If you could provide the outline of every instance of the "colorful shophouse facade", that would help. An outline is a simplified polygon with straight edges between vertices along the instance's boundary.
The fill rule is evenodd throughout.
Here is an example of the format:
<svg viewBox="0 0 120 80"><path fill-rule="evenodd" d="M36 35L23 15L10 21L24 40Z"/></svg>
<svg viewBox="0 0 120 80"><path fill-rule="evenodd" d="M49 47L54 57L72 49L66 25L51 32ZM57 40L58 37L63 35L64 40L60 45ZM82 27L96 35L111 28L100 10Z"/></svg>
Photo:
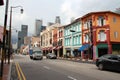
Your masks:
<svg viewBox="0 0 120 80"><path fill-rule="evenodd" d="M82 17L82 42L83 46L88 44L89 45L88 49L84 48L82 51L83 56L81 57L83 58L94 59L94 60L99 57L105 54L116 54L114 53L118 54L120 51L120 29L119 31L120 23L120 14L114 13L110 11L104 11L100 12L92 12L87 14ZM87 54L87 58L86 56Z"/></svg>
<svg viewBox="0 0 120 80"><path fill-rule="evenodd" d="M57 28L61 25L58 23L56 23L50 26L47 26L45 30L42 31L40 35L41 41L41 47L45 56L46 54L51 53L56 53L54 54L58 55L57 49L58 51L57 38L57 34L58 36L57 31L58 31Z"/></svg>
<svg viewBox="0 0 120 80"><path fill-rule="evenodd" d="M57 56L58 57L63 57L63 28L64 26L59 25L57 26L53 29L53 54L54 52Z"/></svg>
<svg viewBox="0 0 120 80"><path fill-rule="evenodd" d="M64 26L62 26L58 27L57 35L58 33L57 37L57 41L58 47L57 46L58 53L58 57L63 57L63 34Z"/></svg>
<svg viewBox="0 0 120 80"><path fill-rule="evenodd" d="M52 35L52 29L49 25L47 28L46 26L46 29L41 32L40 37L40 41L41 39L40 44L43 51L44 56L45 55L51 52L52 52L52 47L53 49L52 44L53 40Z"/></svg>
<svg viewBox="0 0 120 80"><path fill-rule="evenodd" d="M80 57L81 53L81 52L77 50L82 46L82 32L81 27L82 27L81 23L81 19L79 18L75 20L69 24L65 26L64 27L64 51L63 49L64 56L69 57L77 57L79 55Z"/></svg>

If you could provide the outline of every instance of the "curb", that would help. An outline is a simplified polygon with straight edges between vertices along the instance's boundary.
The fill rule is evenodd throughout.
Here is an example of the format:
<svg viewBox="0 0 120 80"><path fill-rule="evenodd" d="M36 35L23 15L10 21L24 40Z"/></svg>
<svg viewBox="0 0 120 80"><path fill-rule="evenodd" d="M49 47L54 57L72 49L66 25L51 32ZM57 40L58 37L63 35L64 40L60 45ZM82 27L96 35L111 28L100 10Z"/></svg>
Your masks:
<svg viewBox="0 0 120 80"><path fill-rule="evenodd" d="M9 68L8 76L7 80L10 80L11 76L11 71L12 63L11 61Z"/></svg>
<svg viewBox="0 0 120 80"><path fill-rule="evenodd" d="M73 59L67 58L57 58L60 60L66 60L75 62L84 63L94 64L96 63L92 60L86 60L84 59L80 60L82 59L78 59L72 58Z"/></svg>

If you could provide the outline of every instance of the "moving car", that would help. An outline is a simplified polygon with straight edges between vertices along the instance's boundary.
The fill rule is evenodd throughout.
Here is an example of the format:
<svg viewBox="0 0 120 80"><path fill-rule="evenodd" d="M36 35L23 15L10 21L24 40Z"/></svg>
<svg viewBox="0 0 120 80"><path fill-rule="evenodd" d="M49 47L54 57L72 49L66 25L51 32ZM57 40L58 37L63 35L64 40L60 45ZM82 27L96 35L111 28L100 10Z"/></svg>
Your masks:
<svg viewBox="0 0 120 80"><path fill-rule="evenodd" d="M35 47L31 50L33 51L30 51L30 58L33 59L38 59L42 60L43 58L43 54L41 49L37 47Z"/></svg>
<svg viewBox="0 0 120 80"><path fill-rule="evenodd" d="M53 53L48 53L46 56L46 58L51 59L56 59L58 57Z"/></svg>
<svg viewBox="0 0 120 80"><path fill-rule="evenodd" d="M105 55L104 55L100 57L96 60L96 65L98 68L98 69L102 70L107 69L111 70L120 71L120 55L116 54L107 54Z"/></svg>

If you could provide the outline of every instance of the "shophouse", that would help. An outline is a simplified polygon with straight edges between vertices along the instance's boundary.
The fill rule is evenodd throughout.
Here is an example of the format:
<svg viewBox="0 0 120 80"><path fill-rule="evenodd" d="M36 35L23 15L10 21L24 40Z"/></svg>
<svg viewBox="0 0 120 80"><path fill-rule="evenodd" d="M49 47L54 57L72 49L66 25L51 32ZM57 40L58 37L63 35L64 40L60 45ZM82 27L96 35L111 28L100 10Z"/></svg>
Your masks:
<svg viewBox="0 0 120 80"><path fill-rule="evenodd" d="M60 26L58 29L57 34L57 45L58 43L57 49L58 53L58 57L63 57L63 32L64 26Z"/></svg>
<svg viewBox="0 0 120 80"><path fill-rule="evenodd" d="M57 51L58 44L57 39L58 33L57 35L58 28L54 28L53 31L53 53L54 53L58 56L57 52L58 50Z"/></svg>
<svg viewBox="0 0 120 80"><path fill-rule="evenodd" d="M40 37L35 36L31 37L30 43L32 44L30 45L31 47L40 47ZM27 39L28 41L27 42L29 42L29 40ZM26 37L27 38L27 37ZM25 41L26 42L26 41Z"/></svg>
<svg viewBox="0 0 120 80"><path fill-rule="evenodd" d="M57 27L61 26L60 25L59 23L56 23L52 25L46 27L46 29L42 31L40 35L41 37L41 46L45 55L49 53L55 53L57 56Z"/></svg>
<svg viewBox="0 0 120 80"><path fill-rule="evenodd" d="M81 52L77 50L82 46L82 32L81 28L82 26L81 19L79 18L75 20L69 24L65 26L64 27L64 50L63 50L65 58L66 57L74 57L81 56Z"/></svg>
<svg viewBox="0 0 120 80"><path fill-rule="evenodd" d="M4 45L6 53L5 54L5 60L7 58L9 47L9 42L8 44L9 40L9 32L10 31L6 30L5 39L5 47ZM4 27L2 26L0 26L0 56L1 58L1 54L3 46L3 39Z"/></svg>
<svg viewBox="0 0 120 80"><path fill-rule="evenodd" d="M50 27L45 27L47 28L40 33L41 43L41 47L43 51L44 56L45 55L49 53L50 52L52 52L52 31Z"/></svg>
<svg viewBox="0 0 120 80"><path fill-rule="evenodd" d="M99 57L105 54L118 54L120 51L120 28L119 30L120 24L120 14L115 13L110 11L103 11L101 12L92 12L87 14L82 17L82 44L83 44L81 48L79 49L81 50L83 55L82 58L94 59L94 60Z"/></svg>

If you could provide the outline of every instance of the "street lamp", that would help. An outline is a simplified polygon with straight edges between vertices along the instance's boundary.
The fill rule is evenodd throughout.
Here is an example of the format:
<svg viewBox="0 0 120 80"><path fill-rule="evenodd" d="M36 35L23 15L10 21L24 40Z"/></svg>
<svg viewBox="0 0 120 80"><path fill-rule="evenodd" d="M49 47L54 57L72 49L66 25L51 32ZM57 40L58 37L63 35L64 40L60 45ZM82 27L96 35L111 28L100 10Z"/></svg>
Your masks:
<svg viewBox="0 0 120 80"><path fill-rule="evenodd" d="M11 47L11 32L12 20L12 9L15 8L20 8L18 7L22 8L20 10L22 15L23 11L23 7L21 6L14 6L16 7L11 6L10 11L10 22L9 26L10 24L9 29L9 44L8 57L8 65L10 63L10 59Z"/></svg>

